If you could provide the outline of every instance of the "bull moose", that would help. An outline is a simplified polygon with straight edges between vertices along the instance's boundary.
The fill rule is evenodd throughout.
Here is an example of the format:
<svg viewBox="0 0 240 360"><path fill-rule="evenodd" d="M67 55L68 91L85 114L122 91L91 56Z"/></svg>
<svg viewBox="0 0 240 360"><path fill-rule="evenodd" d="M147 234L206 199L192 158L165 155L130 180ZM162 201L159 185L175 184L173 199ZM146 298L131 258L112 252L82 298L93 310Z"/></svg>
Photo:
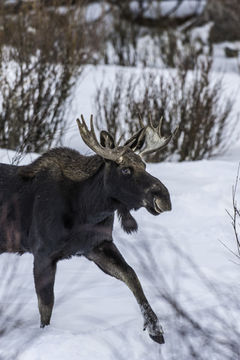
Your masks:
<svg viewBox="0 0 240 360"><path fill-rule="evenodd" d="M90 129L81 114L81 120L77 119L78 125L82 139L96 154L89 156L85 156L69 148L53 148L28 165L22 166L0 164L0 254L5 252L22 254L28 252L34 255L34 278L40 316L41 327L49 326L54 302L54 285L57 261L75 256L83 256L92 261L104 272L124 282L130 289L138 302L144 321L144 329L148 330L150 337L159 344L164 343L163 331L156 315L148 302L135 272L127 263L113 242L112 234L115 210L118 215L124 232L130 233L137 230L137 223L129 212L144 207L154 216L172 209L168 190L159 180L148 173L143 159L144 155L161 149L167 145L176 132L167 137L161 135L161 120L158 127L154 127L150 118L145 126L140 118L140 129L123 145L115 144L113 137L107 131L100 131L100 142L96 137L91 114Z"/></svg>

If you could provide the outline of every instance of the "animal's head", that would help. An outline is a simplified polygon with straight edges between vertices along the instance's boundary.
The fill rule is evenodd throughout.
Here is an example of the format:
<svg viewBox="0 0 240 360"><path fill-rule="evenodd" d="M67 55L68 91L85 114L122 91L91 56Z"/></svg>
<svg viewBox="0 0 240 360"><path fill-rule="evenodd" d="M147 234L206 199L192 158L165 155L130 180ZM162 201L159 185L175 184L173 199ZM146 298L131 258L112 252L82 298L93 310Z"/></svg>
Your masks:
<svg viewBox="0 0 240 360"><path fill-rule="evenodd" d="M81 114L81 122L78 118L77 121L82 139L95 153L99 155L105 160L104 179L104 184L108 197L112 198L119 204L118 211L122 220L122 224L126 231L130 232L137 229L129 212L132 209L136 210L144 206L151 214L158 215L165 211L171 211L171 205L170 196L167 189L160 180L149 174L146 170L146 165L143 159L143 155L151 153L161 149L165 147L176 133L177 129L167 138L161 135L161 130L162 120L159 125L156 129L150 119L145 127L140 117L140 130L135 134L122 146L115 144L113 137L107 131L101 131L100 136L100 142L98 141L94 130L93 121L93 117L91 114L90 125L90 131L88 128Z"/></svg>

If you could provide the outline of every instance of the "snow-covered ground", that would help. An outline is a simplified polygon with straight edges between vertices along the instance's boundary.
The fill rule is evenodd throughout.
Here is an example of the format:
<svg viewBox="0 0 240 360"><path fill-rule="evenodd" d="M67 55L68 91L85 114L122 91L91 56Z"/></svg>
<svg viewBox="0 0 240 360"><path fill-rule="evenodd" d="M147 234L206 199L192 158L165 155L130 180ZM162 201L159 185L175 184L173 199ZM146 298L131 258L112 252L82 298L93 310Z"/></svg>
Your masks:
<svg viewBox="0 0 240 360"><path fill-rule="evenodd" d="M115 242L126 259L136 271L151 305L158 315L165 332L166 345L160 346L153 342L142 329L143 324L138 305L127 287L119 281L104 274L94 264L83 258L74 258L59 263L55 287L55 305L51 325L43 330L39 328L39 318L32 274L32 255L18 256L1 254L0 274L5 274L5 264L17 264L13 282L13 296L5 300L4 291L4 284L0 284L0 302L6 301L5 308L10 309L13 304L19 307L17 317L21 322L18 328L11 331L10 335L1 338L0 347L0 359L6 360L18 349L18 360L97 360L130 359L134 360L177 359L186 360L180 347L177 357L173 357L174 348L171 341L172 325L168 318L168 309L160 298L156 295L155 279L158 273L164 273L169 286L195 314L202 313L203 309L218 306L210 291L206 289L188 262L181 256L181 252L189 256L210 281L219 286L232 286L239 292L239 269L234 257L223 244L235 251L234 235L226 209L232 210L232 186L235 180L240 154L240 144L236 144L226 155L212 160L204 160L195 162L151 164L147 166L149 172L160 179L170 190L173 210L156 217L152 216L143 209L134 214L139 224L139 232L134 235L125 235L116 220L114 234ZM74 120L82 113L87 117L94 111L93 96L96 86L104 76L108 81L113 81L116 67L88 67L83 78L76 87L76 95L68 114L69 119L68 130L64 139L64 145L76 148L86 154L90 153L82 143ZM240 81L236 75L229 73L224 76L225 88L229 95L232 91L236 99L235 114L238 110ZM147 244L148 250L153 254L157 264L153 278L146 272L137 253L146 251L144 244ZM0 162L10 162L12 153L5 150L0 150ZM32 155L22 159L26 163L36 156ZM151 271L151 263L146 263Z"/></svg>

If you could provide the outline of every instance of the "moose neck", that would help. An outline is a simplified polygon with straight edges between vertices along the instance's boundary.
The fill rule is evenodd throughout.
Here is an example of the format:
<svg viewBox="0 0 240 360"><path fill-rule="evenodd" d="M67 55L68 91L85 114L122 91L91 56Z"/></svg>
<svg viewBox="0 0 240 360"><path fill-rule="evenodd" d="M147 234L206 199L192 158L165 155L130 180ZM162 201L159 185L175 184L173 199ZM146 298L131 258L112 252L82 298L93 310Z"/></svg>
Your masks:
<svg viewBox="0 0 240 360"><path fill-rule="evenodd" d="M106 190L104 186L104 163L97 173L90 178L86 181L79 183L78 198L78 207L80 207L84 214L87 214L87 218L85 221L93 223L97 223L112 215L117 208L116 203L111 198L107 196Z"/></svg>

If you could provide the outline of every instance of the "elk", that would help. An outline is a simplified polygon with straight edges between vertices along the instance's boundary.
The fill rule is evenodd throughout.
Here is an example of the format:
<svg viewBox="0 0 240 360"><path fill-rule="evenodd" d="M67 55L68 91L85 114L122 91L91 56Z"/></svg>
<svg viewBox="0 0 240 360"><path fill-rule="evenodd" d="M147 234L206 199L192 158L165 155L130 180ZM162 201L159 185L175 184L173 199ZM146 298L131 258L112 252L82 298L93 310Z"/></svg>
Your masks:
<svg viewBox="0 0 240 360"><path fill-rule="evenodd" d="M118 215L123 229L126 233L137 231L137 224L130 211L145 207L152 215L158 215L165 211L171 211L171 203L168 190L159 180L148 173L143 159L144 155L164 148L174 136L177 130L167 138L161 135L162 120L156 128L149 119L146 126L140 117L140 130L126 141L125 145L115 144L113 137L106 131L101 131L99 141L94 130L92 114L89 128L81 114L81 120L76 119L82 139L95 154L90 156L85 156L70 148L53 148L28 165L22 166L0 164L0 254L4 252L24 254L26 251L34 255L34 279L40 316L40 326L44 327L50 323L54 301L54 285L57 261L75 256L83 256L92 261L104 272L124 282L132 292L140 307L144 322L144 327L154 341L160 344L164 343L163 330L143 291L142 287L135 272L127 263L113 242L112 234L115 211Z"/></svg>

